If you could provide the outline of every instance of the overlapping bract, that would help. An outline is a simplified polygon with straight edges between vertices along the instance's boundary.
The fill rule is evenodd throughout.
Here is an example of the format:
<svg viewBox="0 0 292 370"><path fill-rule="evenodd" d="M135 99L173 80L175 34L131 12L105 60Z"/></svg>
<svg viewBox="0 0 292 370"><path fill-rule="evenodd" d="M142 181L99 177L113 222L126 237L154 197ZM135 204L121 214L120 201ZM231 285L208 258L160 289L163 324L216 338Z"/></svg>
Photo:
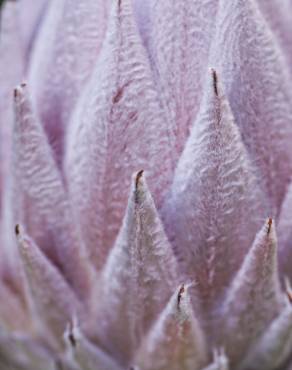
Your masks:
<svg viewBox="0 0 292 370"><path fill-rule="evenodd" d="M287 0L186 1L148 0L81 0L52 0L13 2L7 0L1 12L0 75L0 193L1 197L0 274L0 370L126 370L290 370L292 354L292 293L289 282L292 278L292 164L292 71L291 65L292 4Z"/></svg>

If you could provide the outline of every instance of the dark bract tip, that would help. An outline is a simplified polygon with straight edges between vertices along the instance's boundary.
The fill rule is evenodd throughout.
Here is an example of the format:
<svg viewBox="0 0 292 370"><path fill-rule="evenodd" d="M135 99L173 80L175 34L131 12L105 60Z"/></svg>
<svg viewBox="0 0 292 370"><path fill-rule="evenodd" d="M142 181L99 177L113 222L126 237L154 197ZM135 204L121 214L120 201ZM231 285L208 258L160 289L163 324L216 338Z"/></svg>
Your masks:
<svg viewBox="0 0 292 370"><path fill-rule="evenodd" d="M15 227L15 233L17 237L20 233L20 228L19 224L16 224Z"/></svg>

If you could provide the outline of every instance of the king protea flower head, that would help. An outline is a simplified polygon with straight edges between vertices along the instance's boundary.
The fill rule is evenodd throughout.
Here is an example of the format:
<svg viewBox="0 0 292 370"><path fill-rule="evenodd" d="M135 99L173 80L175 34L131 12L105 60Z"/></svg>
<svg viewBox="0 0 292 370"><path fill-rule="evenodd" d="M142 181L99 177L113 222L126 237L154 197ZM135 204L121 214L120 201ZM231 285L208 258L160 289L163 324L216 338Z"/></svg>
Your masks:
<svg viewBox="0 0 292 370"><path fill-rule="evenodd" d="M290 0L29 0L7 1L1 7L0 80L0 226L0 370L292 370L292 120L292 4Z"/></svg>

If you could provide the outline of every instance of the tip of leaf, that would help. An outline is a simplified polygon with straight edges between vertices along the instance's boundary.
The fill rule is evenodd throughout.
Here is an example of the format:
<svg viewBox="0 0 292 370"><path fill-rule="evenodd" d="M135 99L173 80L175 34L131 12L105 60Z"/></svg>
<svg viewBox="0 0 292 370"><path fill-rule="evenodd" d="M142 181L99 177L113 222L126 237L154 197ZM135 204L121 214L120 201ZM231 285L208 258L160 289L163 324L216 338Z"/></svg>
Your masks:
<svg viewBox="0 0 292 370"><path fill-rule="evenodd" d="M18 236L20 235L20 228L19 224L16 224L15 227L15 235Z"/></svg>
<svg viewBox="0 0 292 370"><path fill-rule="evenodd" d="M143 175L144 171L145 170L141 170L137 173L136 177L135 184L136 191L138 189L139 183Z"/></svg>
<svg viewBox="0 0 292 370"><path fill-rule="evenodd" d="M211 68L212 77L213 81L213 87L215 95L218 97L218 77L217 73L215 69Z"/></svg>
<svg viewBox="0 0 292 370"><path fill-rule="evenodd" d="M26 82L22 82L22 83L14 88L14 98L16 98L20 96L21 92L27 85L27 83Z"/></svg>
<svg viewBox="0 0 292 370"><path fill-rule="evenodd" d="M272 218L268 218L267 223L267 235L269 235L270 234L273 222L273 219Z"/></svg>
<svg viewBox="0 0 292 370"><path fill-rule="evenodd" d="M180 309L180 305L182 297L185 292L185 286L183 283L179 289L177 299L177 306L178 310Z"/></svg>

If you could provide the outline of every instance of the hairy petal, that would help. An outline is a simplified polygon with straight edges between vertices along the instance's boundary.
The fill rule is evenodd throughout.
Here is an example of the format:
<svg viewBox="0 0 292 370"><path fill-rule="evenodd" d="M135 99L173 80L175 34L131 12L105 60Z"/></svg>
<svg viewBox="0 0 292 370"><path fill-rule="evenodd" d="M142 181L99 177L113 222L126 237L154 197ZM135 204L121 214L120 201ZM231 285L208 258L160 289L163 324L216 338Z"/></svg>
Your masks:
<svg viewBox="0 0 292 370"><path fill-rule="evenodd" d="M10 334L0 329L0 355L1 361L0 366L0 370L9 370L7 369L20 370L28 369L31 370L53 370L52 363L52 359L51 354L46 351L37 341L33 340L26 335L19 333Z"/></svg>
<svg viewBox="0 0 292 370"><path fill-rule="evenodd" d="M14 247L10 236L11 232L7 226L9 214L8 205L6 201L9 184L8 180L10 168L11 139L12 135L13 119L13 89L22 77L24 60L21 38L18 26L19 20L18 3L6 1L1 8L1 17L0 32L1 36L0 45L0 135L0 229L1 256L0 261L0 272L6 274L15 275L14 269L17 263L17 251ZM10 66L13 61L13 68Z"/></svg>
<svg viewBox="0 0 292 370"><path fill-rule="evenodd" d="M276 38L281 48L282 53L286 56L288 62L288 66L290 66L290 72L292 72L291 66L292 64L292 4L290 0L258 0L259 5Z"/></svg>
<svg viewBox="0 0 292 370"><path fill-rule="evenodd" d="M102 0L81 0L77 2L73 0L52 0L50 4L44 21L35 44L30 65L29 81L32 88L32 98L49 137L49 141L55 150L60 162L63 149L63 139L64 131L76 102L78 96L84 87L91 74L102 44L106 26L107 2Z"/></svg>
<svg viewBox="0 0 292 370"><path fill-rule="evenodd" d="M157 315L164 307L172 292L173 286L177 284L176 265L171 248L164 233L163 228L141 171L134 180L126 213L120 233L105 265L99 285L101 289L98 299L97 329L99 339L107 350L114 353L117 358L126 363L139 344L145 332Z"/></svg>
<svg viewBox="0 0 292 370"><path fill-rule="evenodd" d="M269 207L269 212L272 216L276 216L284 196L292 169L292 152L291 148L292 132L292 105L291 82L287 66L280 50L272 34L259 10L255 1L251 0L239 0L228 2L221 0L217 17L217 30L213 42L211 57L212 64L216 67L222 78L226 87L226 92L237 123L253 160L258 167L258 179L268 197Z"/></svg>
<svg viewBox="0 0 292 370"><path fill-rule="evenodd" d="M240 369L257 370L273 370L280 369L287 360L291 354L292 344L292 306L290 301L280 314L271 324L253 348L251 348L250 352L245 359Z"/></svg>
<svg viewBox="0 0 292 370"><path fill-rule="evenodd" d="M55 347L58 342L60 345L66 323L75 315L79 315L81 311L80 305L75 295L54 265L49 261L39 248L24 232L21 227L17 225L16 232L26 277L28 282L28 290L32 305L32 312L37 320L37 324L38 328L44 337Z"/></svg>
<svg viewBox="0 0 292 370"><path fill-rule="evenodd" d="M259 220L261 216L260 197L256 187L256 183L249 160L227 100L223 93L215 71L211 70L207 80L204 99L198 116L177 167L170 194L163 209L163 214L169 236L173 244L177 255L183 267L183 271L197 280L197 287L204 310L214 303L239 267L259 225Z"/></svg>
<svg viewBox="0 0 292 370"><path fill-rule="evenodd" d="M282 206L280 214L277 228L278 232L279 256L280 269L282 276L286 276L292 279L291 263L292 259L292 183L290 183L284 200Z"/></svg>
<svg viewBox="0 0 292 370"><path fill-rule="evenodd" d="M8 285L4 281L0 281L0 295L2 304L0 306L0 327L9 330L14 330L18 331L23 330L29 330L31 323L30 323L26 305L22 298Z"/></svg>
<svg viewBox="0 0 292 370"><path fill-rule="evenodd" d="M162 103L168 114L168 121L173 127L176 138L176 143L179 153L182 150L190 128L197 114L202 93L203 79L206 71L209 49L213 32L218 0L195 1L191 0L173 0L167 1L153 0L151 19L152 30L149 42L150 53L156 80L159 86Z"/></svg>
<svg viewBox="0 0 292 370"><path fill-rule="evenodd" d="M18 2L19 12L19 24L18 26L21 31L21 40L24 48L25 54L25 65L26 71L30 61L31 53L34 43L36 37L40 28L43 19L50 0L38 0L37 2L33 0L23 0Z"/></svg>
<svg viewBox="0 0 292 370"><path fill-rule="evenodd" d="M36 119L32 110L26 85L21 85L15 89L15 118L13 157L14 191L12 195L12 199L16 223L23 223L36 242L53 261L60 266L66 277L81 297L87 297L90 290L90 282L89 265L82 247L82 243L75 229L72 219L70 207L60 173L53 157L52 152L42 127Z"/></svg>
<svg viewBox="0 0 292 370"><path fill-rule="evenodd" d="M253 244L231 286L227 292L227 296L218 314L218 321L222 329L217 335L226 349L228 356L234 365L245 355L246 351L254 345L254 341L265 331L271 322L280 312L284 303L278 279L277 264L277 245L274 222L270 218L257 235Z"/></svg>
<svg viewBox="0 0 292 370"><path fill-rule="evenodd" d="M179 369L184 370L198 370L207 363L207 353L205 339L199 324L193 313L187 286L182 285L171 298L168 304L144 340L135 357L135 362L142 370L175 370Z"/></svg>
<svg viewBox="0 0 292 370"><path fill-rule="evenodd" d="M172 171L172 149L167 122L159 106L158 97L152 77L148 60L137 29L130 0L114 1L107 37L92 79L80 101L72 123L72 130L68 136L68 148L66 160L69 190L76 209L77 222L81 224L82 233L97 269L101 268L118 232L126 206L128 189L132 173L142 168L148 170L150 187L158 204L164 196Z"/></svg>

